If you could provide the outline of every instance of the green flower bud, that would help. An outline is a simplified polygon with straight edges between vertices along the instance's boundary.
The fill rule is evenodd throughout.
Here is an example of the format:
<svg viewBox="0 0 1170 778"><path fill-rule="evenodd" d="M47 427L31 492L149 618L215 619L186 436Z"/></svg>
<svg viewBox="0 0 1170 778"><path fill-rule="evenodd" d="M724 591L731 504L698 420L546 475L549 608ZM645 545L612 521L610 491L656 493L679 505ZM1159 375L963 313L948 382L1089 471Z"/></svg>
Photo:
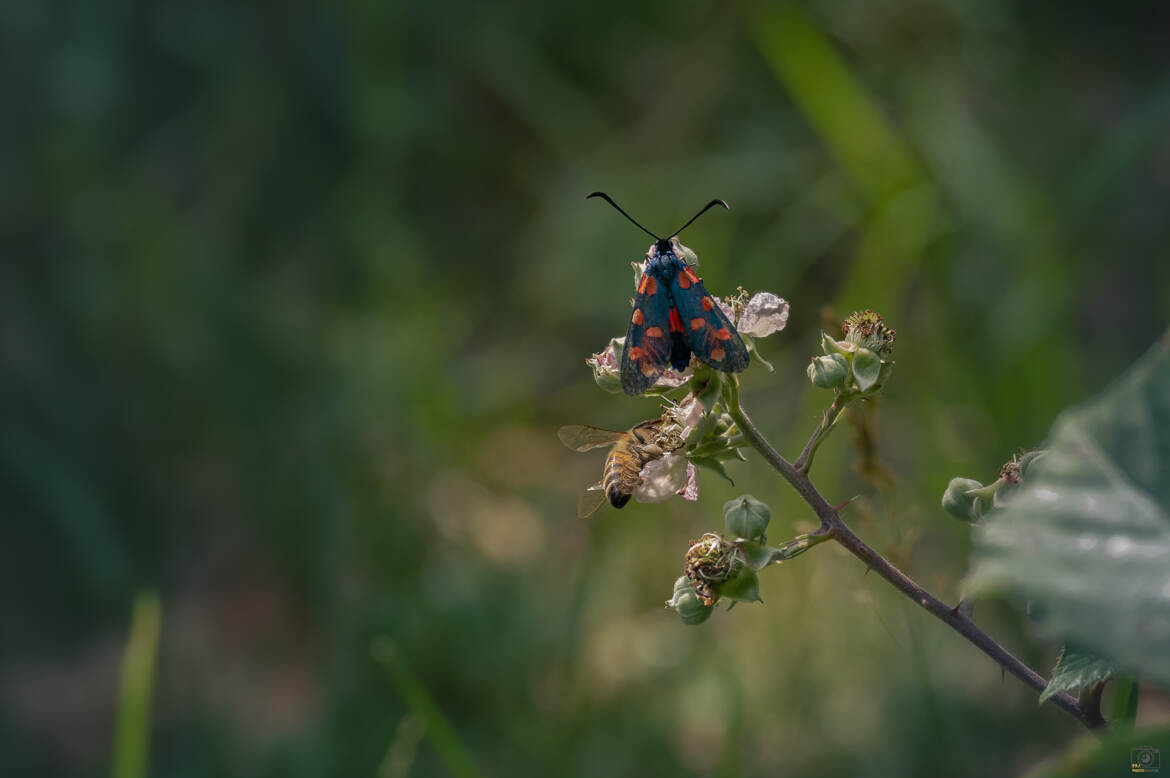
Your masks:
<svg viewBox="0 0 1170 778"><path fill-rule="evenodd" d="M880 357L874 352L864 347L858 347L852 361L852 371L857 383L858 389L864 393L874 389L880 375L882 365Z"/></svg>
<svg viewBox="0 0 1170 778"><path fill-rule="evenodd" d="M951 480L942 498L942 507L949 513L959 519L970 522L977 521L981 515L980 496L970 493L984 488L981 483L973 479L956 477Z"/></svg>
<svg viewBox="0 0 1170 778"><path fill-rule="evenodd" d="M766 529L770 521L770 510L769 506L750 495L745 495L729 501L723 506L723 512L727 529L732 536L749 540L755 540L764 538Z"/></svg>
<svg viewBox="0 0 1170 778"><path fill-rule="evenodd" d="M1029 469L1040 459L1047 454L1046 450L1041 449L1025 452L1019 459L1019 472L1021 479L1026 479Z"/></svg>
<svg viewBox="0 0 1170 778"><path fill-rule="evenodd" d="M807 369L807 373L812 383L816 386L823 389L832 389L841 387L849 375L849 365L845 357L837 353L826 355L812 359Z"/></svg>
<svg viewBox="0 0 1170 778"><path fill-rule="evenodd" d="M714 609L712 605L704 604L685 575L676 580L672 596L666 605L676 611L684 624L691 625L701 624L708 619Z"/></svg>
<svg viewBox="0 0 1170 778"><path fill-rule="evenodd" d="M759 584L757 572L747 565L741 563L732 577L719 585L718 590L720 597L735 601L748 603L757 602L762 602L759 592Z"/></svg>

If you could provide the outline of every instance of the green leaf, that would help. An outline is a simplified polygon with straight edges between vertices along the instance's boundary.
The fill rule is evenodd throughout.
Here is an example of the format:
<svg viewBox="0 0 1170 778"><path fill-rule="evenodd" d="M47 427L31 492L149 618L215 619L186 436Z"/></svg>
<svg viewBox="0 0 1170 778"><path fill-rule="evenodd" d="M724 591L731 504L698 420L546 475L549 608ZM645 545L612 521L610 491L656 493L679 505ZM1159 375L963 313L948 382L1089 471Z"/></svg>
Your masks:
<svg viewBox="0 0 1170 778"><path fill-rule="evenodd" d="M725 479L728 483L734 485L734 481L730 477L721 461L712 456L693 457L691 460L694 464L711 470L715 472Z"/></svg>
<svg viewBox="0 0 1170 778"><path fill-rule="evenodd" d="M1114 679L1114 692L1109 721L1110 725L1116 729L1125 728L1132 728L1136 720L1139 695L1139 687L1135 679L1131 676L1122 676Z"/></svg>
<svg viewBox="0 0 1170 778"><path fill-rule="evenodd" d="M880 375L882 364L880 357L868 349L858 347L852 361L852 369L860 391L865 392L875 385Z"/></svg>
<svg viewBox="0 0 1170 778"><path fill-rule="evenodd" d="M1098 655L1080 651L1065 645L1052 672L1052 677L1039 699L1042 704L1057 693L1074 691L1108 679L1116 672L1110 661Z"/></svg>
<svg viewBox="0 0 1170 778"><path fill-rule="evenodd" d="M986 519L977 533L973 569L966 586L973 593L1002 592L1037 602L1040 627L1084 648L1111 657L1119 666L1170 685L1170 476L1170 337L1165 338L1101 396L1060 416L1049 437L1047 454L1031 463L1023 487L1007 506Z"/></svg>

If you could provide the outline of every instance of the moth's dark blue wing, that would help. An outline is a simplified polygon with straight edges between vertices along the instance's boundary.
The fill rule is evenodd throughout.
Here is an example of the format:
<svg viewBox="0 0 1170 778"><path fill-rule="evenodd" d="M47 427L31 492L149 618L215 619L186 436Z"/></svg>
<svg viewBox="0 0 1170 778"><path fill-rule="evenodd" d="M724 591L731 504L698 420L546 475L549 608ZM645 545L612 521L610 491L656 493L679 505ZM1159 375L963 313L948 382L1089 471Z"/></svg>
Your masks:
<svg viewBox="0 0 1170 778"><path fill-rule="evenodd" d="M678 259L676 272L670 285L671 296L679 314L682 329L691 349L703 362L723 372L741 373L748 365L750 358L745 344L733 325L704 287L700 279L689 266Z"/></svg>
<svg viewBox="0 0 1170 778"><path fill-rule="evenodd" d="M659 281L649 267L640 281L626 338L621 367L621 386L627 394L638 395L653 385L666 369L673 347L673 339L670 327L671 298L669 289Z"/></svg>

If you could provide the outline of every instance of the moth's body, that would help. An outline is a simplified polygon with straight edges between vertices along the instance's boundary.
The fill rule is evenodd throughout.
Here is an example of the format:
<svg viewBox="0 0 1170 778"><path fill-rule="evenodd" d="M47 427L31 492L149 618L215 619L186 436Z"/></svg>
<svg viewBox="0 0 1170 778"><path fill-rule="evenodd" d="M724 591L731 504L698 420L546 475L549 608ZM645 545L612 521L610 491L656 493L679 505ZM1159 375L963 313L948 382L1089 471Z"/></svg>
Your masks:
<svg viewBox="0 0 1170 778"><path fill-rule="evenodd" d="M675 238L657 240L649 249L643 274L639 283L626 339L621 368L622 388L629 394L640 394L654 384L668 364L679 372L687 368L693 351L704 363L726 372L740 372L748 366L749 358L746 347L735 328L703 285L688 261L695 256Z"/></svg>
<svg viewBox="0 0 1170 778"><path fill-rule="evenodd" d="M583 425L570 425L558 429L558 435L565 445L576 451L585 451L606 445L612 446L604 465L602 479L587 490L580 501L579 516L585 517L591 514L607 499L614 508L620 508L627 504L635 491L642 483L641 472L645 465L680 447L683 441L676 435L664 433L661 428L661 418L643 422L624 432L609 430Z"/></svg>

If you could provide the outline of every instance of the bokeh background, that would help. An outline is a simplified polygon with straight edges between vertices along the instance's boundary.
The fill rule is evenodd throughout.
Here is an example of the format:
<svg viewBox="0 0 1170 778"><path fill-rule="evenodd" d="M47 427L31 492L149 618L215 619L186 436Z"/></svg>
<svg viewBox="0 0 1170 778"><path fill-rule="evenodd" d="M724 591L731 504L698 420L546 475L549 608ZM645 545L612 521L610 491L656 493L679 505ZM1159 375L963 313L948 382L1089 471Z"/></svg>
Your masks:
<svg viewBox="0 0 1170 778"><path fill-rule="evenodd" d="M855 307L876 307L898 331L897 368L881 401L851 418L823 448L813 478L833 502L861 495L844 516L861 534L944 599L955 600L970 547L968 528L942 513L937 501L952 475L991 480L1013 451L1038 444L1061 407L1090 397L1150 345L1169 319L1170 11L1160 3L861 2L303 3L269 5L110 1L4 4L0 10L0 222L4 259L0 267L0 755L4 775L110 775L121 669L135 596L157 593L162 623L149 733L151 776L514 776L1011 775L1045 764L1079 736L1078 726L831 546L765 573L762 605L742 606L691 629L663 608L689 539L721 525L721 503L746 491L773 505L773 541L810 528L812 515L759 461L730 466L735 486L704 472L701 498L574 517L579 491L599 477L603 455L564 451L554 434L566 422L623 428L657 413L654 401L601 393L582 364L627 322L631 267L650 240L586 192L604 188L653 230L669 230L714 196L732 204L686 232L712 292L770 289L792 301L789 329L760 343L776 372L753 366L743 377L745 406L782 450L796 453L827 400L803 376L821 328ZM977 620L1044 673L1056 655L1009 603L979 602ZM1145 693L1140 719L1165 720L1165 699Z"/></svg>

